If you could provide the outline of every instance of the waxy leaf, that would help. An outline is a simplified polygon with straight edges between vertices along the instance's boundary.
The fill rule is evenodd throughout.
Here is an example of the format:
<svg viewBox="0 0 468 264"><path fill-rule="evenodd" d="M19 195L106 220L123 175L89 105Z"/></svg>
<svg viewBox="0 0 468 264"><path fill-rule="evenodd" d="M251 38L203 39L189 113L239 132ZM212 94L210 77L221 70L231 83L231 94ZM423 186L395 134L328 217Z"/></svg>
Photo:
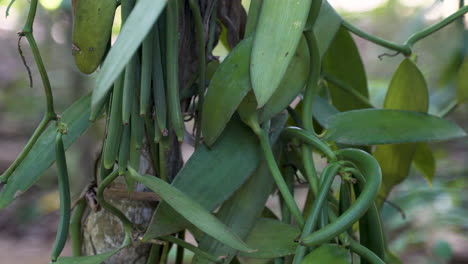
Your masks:
<svg viewBox="0 0 468 264"><path fill-rule="evenodd" d="M197 149L174 179L172 185L208 210L213 210L227 199L243 184L256 168L260 162L262 156L255 136L252 131L236 118L229 123L224 132L210 150L203 144ZM186 220L171 208L167 203L164 202L159 205L154 214L145 236L147 239L174 233L186 228L189 224Z"/></svg>
<svg viewBox="0 0 468 264"><path fill-rule="evenodd" d="M249 180L236 191L232 197L225 202L216 214L219 219L233 230L240 238L245 239L252 229L260 216L267 200L273 188L274 182L266 162L262 162L255 172L250 176ZM224 262L229 264L237 251L207 236L204 236L199 243L199 247L203 250L210 253L215 256L225 256ZM192 261L193 264L210 263L210 261L199 256L195 256Z"/></svg>
<svg viewBox="0 0 468 264"><path fill-rule="evenodd" d="M203 106L202 128L204 141L207 145L211 146L222 132L224 128L231 118L233 114L247 93L251 90L249 68L249 63L253 38L250 37L240 42L229 54L215 72L208 88Z"/></svg>
<svg viewBox="0 0 468 264"><path fill-rule="evenodd" d="M398 110L378 109L364 109L339 113L329 118L327 124L328 132L325 138L339 143L353 145L367 145L390 144L438 141L446 140L466 136L465 131L453 122L434 116L422 113Z"/></svg>
<svg viewBox="0 0 468 264"><path fill-rule="evenodd" d="M326 0L322 0L322 4L320 10L320 12L317 18L313 27L313 32L316 37L321 57L326 53L336 34L340 28L342 23L342 19ZM306 26L310 28L309 24Z"/></svg>
<svg viewBox="0 0 468 264"><path fill-rule="evenodd" d="M123 247L116 249L109 252L104 253L91 256L66 257L59 257L55 263L58 264L100 264L120 251Z"/></svg>
<svg viewBox="0 0 468 264"><path fill-rule="evenodd" d="M205 99L202 122L202 127L205 144L211 146L219 136L237 108L241 105L242 101L247 100L251 102L250 112L257 112L257 102L254 96L246 96L251 89L249 67L249 61L252 44L251 37L241 41L226 59L225 59L216 72L206 94ZM277 90L265 106L259 112L258 110L260 122L268 120L286 108L300 92L304 86L307 80L309 71L309 58L308 47L303 37L292 59L285 76Z"/></svg>
<svg viewBox="0 0 468 264"><path fill-rule="evenodd" d="M11 203L15 198L23 193L30 188L33 184L37 182L44 172L52 165L55 160L56 156L54 147L56 134L56 125L52 122L39 138L36 143L20 165L14 170L7 183L2 190L0 194L0 209L5 207ZM64 112L61 117L61 122L67 124L68 128L68 132L63 137L64 146L67 150L72 144L92 123L89 122L91 96L87 95L78 100Z"/></svg>
<svg viewBox="0 0 468 264"><path fill-rule="evenodd" d="M464 60L459 70L457 78L457 84L456 82L457 88L457 94L458 102L462 103L468 101L468 55Z"/></svg>
<svg viewBox="0 0 468 264"><path fill-rule="evenodd" d="M104 62L103 63L97 80L96 87L93 91L92 102L92 107L94 111L96 111L95 106L101 102L110 91L112 85L117 78L128 63L133 55L140 46L148 33L151 29L164 8L167 1L139 0L130 14L122 28L116 41L108 53Z"/></svg>
<svg viewBox="0 0 468 264"><path fill-rule="evenodd" d="M270 119L275 115L284 110L298 95L304 87L309 75L309 65L310 57L308 47L305 38L301 38L299 45L291 61L284 77L278 87L269 100L259 112L259 119L260 123Z"/></svg>
<svg viewBox="0 0 468 264"><path fill-rule="evenodd" d="M343 247L339 245L333 244L324 244L307 255L301 263L302 264L322 264L326 263L341 264L350 264L350 255L348 251Z"/></svg>
<svg viewBox="0 0 468 264"><path fill-rule="evenodd" d="M399 66L392 79L388 88L384 103L384 108L391 109L404 110L427 113L429 102L429 94L426 81L418 68L410 59L405 58ZM373 153L381 166L383 177L381 189L381 195L386 197L393 187L401 182L408 176L412 161L417 148L417 144L396 144L392 145L377 146ZM434 131L437 126L429 127L427 125L421 128ZM439 133L445 133L440 130Z"/></svg>
<svg viewBox="0 0 468 264"><path fill-rule="evenodd" d="M355 92L351 93L342 87L332 82L328 82L328 86L333 104L339 111L345 111L369 107L369 105L362 102L354 93L360 94L360 97L368 98L367 78L359 52L355 43L349 32L342 26L335 37L323 59L323 71L328 75L339 80Z"/></svg>
<svg viewBox="0 0 468 264"><path fill-rule="evenodd" d="M299 43L307 18L312 0L276 1L268 0L263 2L255 32L250 65L251 80L253 89L258 103L258 108L262 107L270 98L276 90L284 76Z"/></svg>
<svg viewBox="0 0 468 264"><path fill-rule="evenodd" d="M432 151L430 147L427 143L419 143L416 148L416 152L414 153L413 162L416 168L422 173L424 177L428 182L430 184L431 184L435 174L436 165L436 161Z"/></svg>
<svg viewBox="0 0 468 264"><path fill-rule="evenodd" d="M140 182L157 194L168 204L191 223L202 231L223 243L235 249L242 251L252 251L252 249L246 244L228 227L215 217L201 205L176 188L164 181L154 176L148 175L141 175L129 166L130 177Z"/></svg>
<svg viewBox="0 0 468 264"><path fill-rule="evenodd" d="M260 218L246 240L247 244L257 249L257 251L249 253L242 252L240 255L245 257L258 258L274 258L286 256L294 254L298 244L295 240L299 237L300 231L298 228L274 219L264 218Z"/></svg>

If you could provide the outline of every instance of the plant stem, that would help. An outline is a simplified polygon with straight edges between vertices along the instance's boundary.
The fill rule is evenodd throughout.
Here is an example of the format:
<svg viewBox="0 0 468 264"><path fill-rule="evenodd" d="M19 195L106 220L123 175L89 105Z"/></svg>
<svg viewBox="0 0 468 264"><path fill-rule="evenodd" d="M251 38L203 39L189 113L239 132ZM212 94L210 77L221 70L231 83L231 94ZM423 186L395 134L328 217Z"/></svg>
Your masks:
<svg viewBox="0 0 468 264"><path fill-rule="evenodd" d="M48 124L51 119L46 116L45 116L39 124L38 126L29 140L21 152L15 160L10 166L0 177L0 182L6 183L14 171L21 163L30 151L37 141L38 139L46 128L47 128Z"/></svg>
<svg viewBox="0 0 468 264"><path fill-rule="evenodd" d="M103 180L100 184L96 195L96 199L101 206L115 216L122 222L125 232L125 238L122 247L125 247L131 243L131 232L133 227L133 223L118 209L104 199L104 191L108 185L114 181L119 175L117 169Z"/></svg>
<svg viewBox="0 0 468 264"><path fill-rule="evenodd" d="M196 40L198 52L198 102L196 123L197 125L196 134L195 149L200 145L201 135L201 122L203 105L204 99L206 71L206 57L204 32L202 19L199 7L195 0L189 0L190 7L193 17L195 24Z"/></svg>
<svg viewBox="0 0 468 264"><path fill-rule="evenodd" d="M334 178L338 171L340 167L340 163L334 163L329 165L324 169L320 178L320 191L317 196L316 200L314 200L310 215L308 216L300 237L300 239L303 239L313 232L316 226L321 212L323 207L325 206L327 197ZM300 245L296 248L295 256L293 260L293 264L299 264L301 263L306 252L307 247Z"/></svg>
<svg viewBox="0 0 468 264"><path fill-rule="evenodd" d="M347 84L336 78L324 72L323 76L326 81L331 83L335 85L339 88L352 95L367 107L371 108L375 108L374 107L369 101L366 97L361 94L356 90L351 87Z"/></svg>
<svg viewBox="0 0 468 264"><path fill-rule="evenodd" d="M312 118L313 102L318 90L318 82L320 77L321 65L321 60L316 38L312 31L305 31L305 35L309 49L310 59L309 76L303 101L302 121L304 130L314 133L313 123ZM313 162L312 147L309 145L304 145L301 147L303 152L302 161L303 162L306 176L314 195L318 193L318 178L316 173L314 161Z"/></svg>
<svg viewBox="0 0 468 264"><path fill-rule="evenodd" d="M412 52L410 47L405 45L401 45L393 42L382 39L373 35L367 33L363 31L351 24L347 21L343 19L342 25L349 30L349 31L362 38L372 42L376 44L396 51L401 53L406 56L410 56Z"/></svg>
<svg viewBox="0 0 468 264"><path fill-rule="evenodd" d="M405 45L407 45L411 47L418 41L430 35L448 25L463 15L468 12L468 6L466 6L461 8L451 15L439 22L422 30L411 35L407 41L406 40Z"/></svg>
<svg viewBox="0 0 468 264"><path fill-rule="evenodd" d="M304 224L304 220L300 210L296 204L293 196L289 190L287 185L279 169L274 156L269 140L267 133L263 130L259 126L258 122L250 122L250 126L254 132L258 137L268 166L279 190L288 208L298 224L301 228Z"/></svg>
<svg viewBox="0 0 468 264"><path fill-rule="evenodd" d="M408 57L412 54L412 46L418 41L436 32L444 27L448 25L468 12L468 6L464 6L450 16L435 24L417 32L411 35L408 39L404 44L399 44L389 41L383 39L367 33L359 29L344 19L342 25L348 29L348 30L357 35L376 44L393 50L403 54Z"/></svg>
<svg viewBox="0 0 468 264"><path fill-rule="evenodd" d="M13 163L0 177L0 182L6 182L13 172L19 165L21 163L32 148L51 120L57 120L57 116L54 109L54 105L53 96L49 79L33 34L33 25L37 8L38 0L31 0L30 7L27 19L22 31L19 34L20 38L24 36L27 38L30 46L43 83L46 99L46 114L38 126L22 151Z"/></svg>
<svg viewBox="0 0 468 264"><path fill-rule="evenodd" d="M214 262L218 262L219 260L218 258L204 251L203 251L197 247L181 239L179 239L173 236L165 236L158 238L175 244L195 253L195 254ZM168 243L165 244L168 245Z"/></svg>
<svg viewBox="0 0 468 264"><path fill-rule="evenodd" d="M177 247L176 253L176 257L175 264L183 264L184 254L184 248L183 246L178 244ZM182 231L178 233L178 238L182 241L184 241L185 237L185 230Z"/></svg>
<svg viewBox="0 0 468 264"><path fill-rule="evenodd" d="M147 259L146 264L152 264L156 263L159 259L160 255L160 247L162 246L155 244L154 243L151 247L149 255Z"/></svg>

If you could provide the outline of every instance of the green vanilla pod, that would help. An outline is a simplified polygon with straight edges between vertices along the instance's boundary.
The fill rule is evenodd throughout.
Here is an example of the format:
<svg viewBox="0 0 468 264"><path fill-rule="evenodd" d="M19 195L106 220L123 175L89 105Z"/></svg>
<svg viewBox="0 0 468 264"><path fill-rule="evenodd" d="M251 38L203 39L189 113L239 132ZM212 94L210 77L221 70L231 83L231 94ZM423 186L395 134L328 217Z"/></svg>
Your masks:
<svg viewBox="0 0 468 264"><path fill-rule="evenodd" d="M86 74L90 74L94 72L100 64L106 51L111 34L115 11L117 4L117 0L101 0L97 1L93 0L75 0L73 8L74 14L72 40L72 52L77 66L80 71Z"/></svg>

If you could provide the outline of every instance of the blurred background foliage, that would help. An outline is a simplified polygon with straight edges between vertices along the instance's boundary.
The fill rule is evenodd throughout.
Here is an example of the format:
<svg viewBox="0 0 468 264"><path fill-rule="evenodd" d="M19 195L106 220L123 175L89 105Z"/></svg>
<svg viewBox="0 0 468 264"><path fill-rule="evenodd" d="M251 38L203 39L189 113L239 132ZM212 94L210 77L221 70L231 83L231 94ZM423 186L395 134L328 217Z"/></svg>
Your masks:
<svg viewBox="0 0 468 264"><path fill-rule="evenodd" d="M382 212L390 247L406 263L468 263L468 182L468 140L465 138L448 142L431 144L437 163L436 175L432 184L426 182L417 170L412 169L410 178L394 190ZM28 75L18 53L18 33L26 18L28 0L16 0L7 18L4 13L10 0L0 0L0 124L0 171L5 170L18 154L42 116L44 106L43 89L26 40L20 44L32 72L33 88L29 86ZM46 263L54 236L57 219L58 195L56 188L55 168L51 168L41 179L37 185L6 209L0 212L0 254L4 263ZM71 29L72 21L70 0L41 0L34 26L34 33L51 80L58 113L79 97L91 91L96 73L87 77L79 73L74 64L71 52ZM386 39L401 43L412 33L453 13L458 7L459 0L369 0L363 1L329 0L330 4L347 20L368 32ZM451 103L456 94L453 79L462 49L468 49L463 42L461 27L454 23L415 45L417 62L429 85L431 92L431 114L437 114L451 110L447 118L454 120L468 131L468 108L467 104L451 109ZM93 166L103 137L103 127L101 123L89 130L68 152L69 169L71 178L72 194L76 197L93 176L94 170ZM369 82L371 100L374 105L380 106L392 75L403 56L377 58L389 50L355 37L364 62ZM223 58L226 54L226 48L219 44L215 54ZM120 20L117 12L113 34L118 35Z"/></svg>

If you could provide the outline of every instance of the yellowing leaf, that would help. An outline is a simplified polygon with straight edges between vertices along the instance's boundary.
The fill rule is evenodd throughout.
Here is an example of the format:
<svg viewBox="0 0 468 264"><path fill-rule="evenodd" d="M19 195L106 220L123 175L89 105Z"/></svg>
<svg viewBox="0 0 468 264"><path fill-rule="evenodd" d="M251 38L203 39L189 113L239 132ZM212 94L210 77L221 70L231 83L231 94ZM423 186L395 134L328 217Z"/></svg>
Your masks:
<svg viewBox="0 0 468 264"><path fill-rule="evenodd" d="M406 58L399 66L392 79L385 98L384 107L388 109L407 110L421 112L427 112L428 108L429 98L427 85L423 75L414 63L410 59ZM382 187L380 192L383 197L387 196L394 186L402 182L408 175L412 160L417 148L417 144L408 143L406 144L400 144L377 146L373 154L379 162L381 166L383 177Z"/></svg>

